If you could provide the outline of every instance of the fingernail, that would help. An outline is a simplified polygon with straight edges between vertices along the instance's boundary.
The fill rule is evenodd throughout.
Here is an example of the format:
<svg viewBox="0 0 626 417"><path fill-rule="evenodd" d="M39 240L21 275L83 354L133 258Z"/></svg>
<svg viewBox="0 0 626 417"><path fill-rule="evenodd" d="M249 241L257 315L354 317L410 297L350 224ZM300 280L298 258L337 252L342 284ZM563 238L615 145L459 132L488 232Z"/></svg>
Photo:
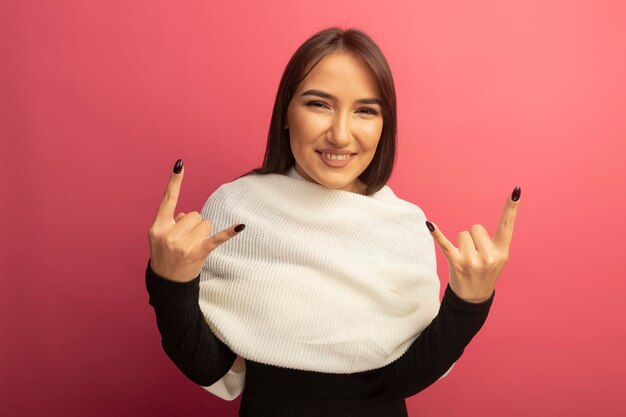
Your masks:
<svg viewBox="0 0 626 417"><path fill-rule="evenodd" d="M239 232L243 230L245 228L245 224L241 224L237 225L234 229L235 232Z"/></svg>
<svg viewBox="0 0 626 417"><path fill-rule="evenodd" d="M181 172L183 165L182 159L178 159L175 164L173 168L173 172L177 174L178 174Z"/></svg>
<svg viewBox="0 0 626 417"><path fill-rule="evenodd" d="M430 231L430 232L434 232L435 230L434 226L433 225L433 224L428 221L425 221L426 225Z"/></svg>
<svg viewBox="0 0 626 417"><path fill-rule="evenodd" d="M521 194L521 190L520 186L516 186L512 193L511 197L513 201L518 201L519 199Z"/></svg>

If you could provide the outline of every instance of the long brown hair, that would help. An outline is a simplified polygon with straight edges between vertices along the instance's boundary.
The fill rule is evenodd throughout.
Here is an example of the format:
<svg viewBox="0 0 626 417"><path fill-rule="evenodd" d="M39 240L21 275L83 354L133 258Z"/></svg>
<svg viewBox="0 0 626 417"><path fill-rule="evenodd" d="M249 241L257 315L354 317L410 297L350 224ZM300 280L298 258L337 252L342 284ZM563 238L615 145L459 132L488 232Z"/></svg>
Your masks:
<svg viewBox="0 0 626 417"><path fill-rule="evenodd" d="M332 27L317 32L302 44L293 55L287 65L280 81L270 123L263 165L244 174L238 178L251 174L284 173L296 163L291 149L289 139L289 131L283 128L286 124L287 108L300 83L320 60L331 53L342 51L351 53L365 61L376 76L381 92L383 127L375 155L368 167L357 177L367 186L366 194L370 195L381 189L387 182L391 174L395 160L397 121L396 96L393 78L388 64L381 50L371 38L359 29L353 28L344 30L337 27Z"/></svg>

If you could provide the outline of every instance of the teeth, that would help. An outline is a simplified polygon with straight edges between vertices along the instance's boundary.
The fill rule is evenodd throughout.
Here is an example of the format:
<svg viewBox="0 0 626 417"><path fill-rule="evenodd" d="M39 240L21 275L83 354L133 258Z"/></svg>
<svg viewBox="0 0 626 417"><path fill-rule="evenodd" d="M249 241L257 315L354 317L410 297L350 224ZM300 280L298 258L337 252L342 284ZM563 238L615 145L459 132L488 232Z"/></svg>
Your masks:
<svg viewBox="0 0 626 417"><path fill-rule="evenodd" d="M348 154L346 155L337 155L325 153L322 153L322 155L329 159L338 160L345 160L350 158L352 156Z"/></svg>

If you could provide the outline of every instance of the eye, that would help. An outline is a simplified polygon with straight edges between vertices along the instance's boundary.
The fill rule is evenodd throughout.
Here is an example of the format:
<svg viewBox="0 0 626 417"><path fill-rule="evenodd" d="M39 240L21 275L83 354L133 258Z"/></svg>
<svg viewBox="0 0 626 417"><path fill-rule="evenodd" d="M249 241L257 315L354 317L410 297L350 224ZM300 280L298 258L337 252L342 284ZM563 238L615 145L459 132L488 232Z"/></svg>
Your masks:
<svg viewBox="0 0 626 417"><path fill-rule="evenodd" d="M359 110L360 112L361 110L365 111L365 114L378 115L378 112L375 110L371 108L364 108Z"/></svg>
<svg viewBox="0 0 626 417"><path fill-rule="evenodd" d="M324 105L326 104L319 101L312 101L305 104L308 106L316 107L320 107L324 108L328 106Z"/></svg>

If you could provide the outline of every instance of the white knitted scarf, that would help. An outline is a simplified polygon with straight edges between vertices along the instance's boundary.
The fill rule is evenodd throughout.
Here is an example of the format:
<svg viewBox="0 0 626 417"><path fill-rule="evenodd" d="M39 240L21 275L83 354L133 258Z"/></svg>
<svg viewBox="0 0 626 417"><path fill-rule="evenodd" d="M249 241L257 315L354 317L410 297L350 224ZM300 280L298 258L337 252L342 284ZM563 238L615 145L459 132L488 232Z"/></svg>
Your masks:
<svg viewBox="0 0 626 417"><path fill-rule="evenodd" d="M240 356L261 363L293 369L331 373L351 373L380 368L399 358L438 312L440 284L437 274L434 241L425 224L426 217L419 207L397 197L388 185L370 196L330 188L305 180L292 167L287 174L252 174L222 185L207 200L202 210L202 217L211 221L214 233L237 223L245 223L246 227L241 233L216 248L208 257L201 272L200 289L200 306L210 327L216 336ZM217 383L204 389L229 401L239 395L245 382L245 367L242 373L229 372Z"/></svg>

